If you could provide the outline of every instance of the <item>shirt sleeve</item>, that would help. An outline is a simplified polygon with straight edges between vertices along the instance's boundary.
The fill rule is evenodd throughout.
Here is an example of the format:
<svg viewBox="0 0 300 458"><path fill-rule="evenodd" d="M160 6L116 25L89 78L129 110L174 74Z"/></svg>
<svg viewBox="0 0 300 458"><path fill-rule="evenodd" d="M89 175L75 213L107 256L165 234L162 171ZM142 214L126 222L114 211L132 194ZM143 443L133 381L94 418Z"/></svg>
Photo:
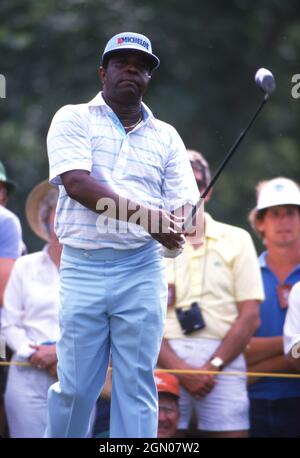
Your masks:
<svg viewBox="0 0 300 458"><path fill-rule="evenodd" d="M2 312L2 331L8 345L16 354L21 359L30 357L34 352L35 350L29 347L29 344L35 344L27 336L23 321L24 308L23 305L23 290L22 273L19 262L17 260L13 268L4 293L4 306Z"/></svg>
<svg viewBox="0 0 300 458"><path fill-rule="evenodd" d="M1 220L0 231L0 258L15 259L19 257L21 253L22 243L22 235L21 226L19 221L17 217L9 217Z"/></svg>
<svg viewBox="0 0 300 458"><path fill-rule="evenodd" d="M237 301L256 300L263 301L265 297L260 269L254 244L249 234L245 230L240 230L240 246L233 262L233 270L235 290L235 296ZM236 239L233 243L238 242L238 235Z"/></svg>
<svg viewBox="0 0 300 458"><path fill-rule="evenodd" d="M300 342L300 281L293 286L293 287L290 293L289 298L289 304L285 320L284 327L284 350L285 354L289 353L294 345Z"/></svg>
<svg viewBox="0 0 300 458"><path fill-rule="evenodd" d="M92 156L90 139L88 133L89 129L87 112L88 108L84 109L82 105L68 105L61 108L55 115L50 126L47 138L47 146L50 174L50 183L57 185L62 185L60 175L65 172L72 170L86 170L90 172L92 168Z"/></svg>
<svg viewBox="0 0 300 458"><path fill-rule="evenodd" d="M189 203L193 205L197 202L200 196L194 176L192 168L189 161L185 146L181 138L175 129L170 127L170 140L168 148L169 152L168 160L166 165L162 191L163 200L167 209L173 210Z"/></svg>

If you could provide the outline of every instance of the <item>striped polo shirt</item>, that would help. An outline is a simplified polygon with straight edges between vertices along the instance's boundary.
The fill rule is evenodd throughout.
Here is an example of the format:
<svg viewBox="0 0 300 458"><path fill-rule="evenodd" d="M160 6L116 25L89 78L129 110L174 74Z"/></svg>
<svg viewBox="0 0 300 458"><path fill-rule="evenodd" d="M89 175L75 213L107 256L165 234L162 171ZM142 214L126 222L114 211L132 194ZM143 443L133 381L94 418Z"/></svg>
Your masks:
<svg viewBox="0 0 300 458"><path fill-rule="evenodd" d="M118 221L90 210L68 196L59 176L65 172L78 169L88 171L99 183L104 184L118 195L153 208L164 208L171 210L180 207L186 203L194 204L198 200L199 194L184 144L176 130L170 125L156 119L146 105L142 104L143 121L127 134L115 113L104 101L102 93L98 93L89 103L63 106L54 116L47 137L47 144L50 169L50 182L59 186L60 191L56 214L55 229L60 242L73 247L87 249L110 248L120 249L137 248L153 239L142 227L132 223Z"/></svg>

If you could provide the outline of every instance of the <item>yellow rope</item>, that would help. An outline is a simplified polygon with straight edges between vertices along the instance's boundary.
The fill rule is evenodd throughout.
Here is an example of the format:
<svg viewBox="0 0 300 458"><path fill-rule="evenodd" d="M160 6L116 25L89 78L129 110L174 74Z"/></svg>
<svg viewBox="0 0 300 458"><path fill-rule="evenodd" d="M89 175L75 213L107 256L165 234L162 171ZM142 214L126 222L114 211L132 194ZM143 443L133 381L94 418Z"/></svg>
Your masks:
<svg viewBox="0 0 300 458"><path fill-rule="evenodd" d="M10 366L14 365L19 366L32 366L31 364L27 362L13 361L9 362L5 361L0 361L0 366Z"/></svg>
<svg viewBox="0 0 300 458"><path fill-rule="evenodd" d="M212 374L217 375L236 376L259 377L264 377L287 378L293 378L297 379L300 378L300 374L271 373L257 372L249 372L229 371L225 371L221 372L217 371L190 370L180 370L176 369L174 370L157 368L157 370L161 372L165 372L177 374L186 374L203 375ZM10 366L14 365L19 366L32 366L29 362L14 361L8 362L4 361L0 361L0 366Z"/></svg>
<svg viewBox="0 0 300 458"><path fill-rule="evenodd" d="M266 377L287 378L300 378L300 374L291 374L275 373L253 372L226 371L213 371L191 370L180 370L174 369L176 370L163 369L157 368L158 371L171 373L178 374L193 374L195 375L200 374L204 375L211 374L231 376L237 376L260 377Z"/></svg>

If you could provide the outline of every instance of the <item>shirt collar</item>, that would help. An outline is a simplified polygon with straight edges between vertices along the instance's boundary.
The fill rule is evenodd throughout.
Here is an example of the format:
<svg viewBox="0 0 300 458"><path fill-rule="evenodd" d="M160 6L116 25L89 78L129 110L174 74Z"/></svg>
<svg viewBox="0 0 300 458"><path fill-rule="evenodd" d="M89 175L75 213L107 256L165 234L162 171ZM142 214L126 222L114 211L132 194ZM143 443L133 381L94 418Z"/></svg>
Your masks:
<svg viewBox="0 0 300 458"><path fill-rule="evenodd" d="M111 110L111 109L106 103L103 98L103 93L101 90L93 99L89 101L87 105L93 107L98 107L96 106L102 107L106 107L106 108ZM152 112L147 105L143 102L142 103L142 109L144 120L148 120L148 118L153 118L154 120L154 116Z"/></svg>
<svg viewBox="0 0 300 458"><path fill-rule="evenodd" d="M222 225L220 224L212 218L209 214L205 212L205 235L207 238L218 239L220 238L223 233Z"/></svg>
<svg viewBox="0 0 300 458"><path fill-rule="evenodd" d="M267 251L263 251L260 255L258 259L259 265L261 268L270 269L267 263ZM294 267L290 273L289 272L287 279L295 270L299 270L300 268L300 263Z"/></svg>
<svg viewBox="0 0 300 458"><path fill-rule="evenodd" d="M261 253L258 259L259 264L261 268L268 268L267 263L267 258L266 260L267 255L267 251L265 251Z"/></svg>

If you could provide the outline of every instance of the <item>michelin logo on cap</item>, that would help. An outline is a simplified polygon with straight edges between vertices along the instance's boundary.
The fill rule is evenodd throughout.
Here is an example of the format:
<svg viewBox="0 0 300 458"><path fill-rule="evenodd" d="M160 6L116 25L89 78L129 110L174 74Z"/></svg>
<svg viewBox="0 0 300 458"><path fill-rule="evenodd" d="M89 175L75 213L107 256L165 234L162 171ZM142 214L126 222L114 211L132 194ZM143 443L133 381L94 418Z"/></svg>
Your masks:
<svg viewBox="0 0 300 458"><path fill-rule="evenodd" d="M107 43L104 50L101 61L101 65L105 66L107 64L107 60L110 54L122 50L136 50L145 53L150 63L151 69L152 70L156 69L160 65L160 61L158 57L152 53L152 46L150 40L145 36L137 33L129 32L124 32L116 35L111 38Z"/></svg>
<svg viewBox="0 0 300 458"><path fill-rule="evenodd" d="M130 36L123 36L125 37L121 37L117 38L117 43L118 45L122 45L125 43L136 43L144 47L148 50L149 48L149 43L146 41L136 37Z"/></svg>

